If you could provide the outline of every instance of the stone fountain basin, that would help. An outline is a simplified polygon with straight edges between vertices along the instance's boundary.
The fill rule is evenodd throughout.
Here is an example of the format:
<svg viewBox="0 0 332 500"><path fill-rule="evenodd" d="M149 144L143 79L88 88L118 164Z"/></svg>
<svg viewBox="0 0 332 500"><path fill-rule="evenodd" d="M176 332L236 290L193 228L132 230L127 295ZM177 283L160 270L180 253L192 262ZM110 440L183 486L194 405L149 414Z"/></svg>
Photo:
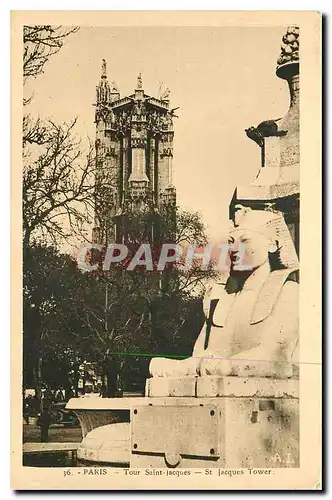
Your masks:
<svg viewBox="0 0 332 500"><path fill-rule="evenodd" d="M95 428L87 434L77 449L77 459L81 461L103 463L110 465L128 467L130 462L130 424L126 422L124 423L114 423Z"/></svg>

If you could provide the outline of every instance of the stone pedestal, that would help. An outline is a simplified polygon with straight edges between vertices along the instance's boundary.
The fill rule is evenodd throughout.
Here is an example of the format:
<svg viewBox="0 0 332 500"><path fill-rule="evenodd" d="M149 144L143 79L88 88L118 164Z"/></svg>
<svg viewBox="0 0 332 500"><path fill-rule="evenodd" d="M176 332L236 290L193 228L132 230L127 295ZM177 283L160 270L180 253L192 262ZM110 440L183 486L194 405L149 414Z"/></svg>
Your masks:
<svg viewBox="0 0 332 500"><path fill-rule="evenodd" d="M101 425L86 434L78 450L78 458L84 461L111 466L122 464L135 468L177 468L267 468L299 466L299 416L298 379L285 380L230 377L205 377L187 377L182 386L185 390L194 386L194 396L161 396L134 398L101 399L97 401L72 399L67 406L77 413L83 426L87 415L92 412L97 414L93 422L98 423L98 414L102 412L104 416ZM167 388L179 390L181 379L173 380ZM105 413L114 423L104 425ZM154 387L150 379L148 390Z"/></svg>
<svg viewBox="0 0 332 500"><path fill-rule="evenodd" d="M148 380L147 389L150 397L146 399L146 403L131 411L131 467L230 468L248 468L299 467L299 415L298 380L292 379L286 380L262 378L219 377L208 376L165 380L159 385L158 378ZM159 402L158 394L168 386L169 394L182 385L185 392L192 388L189 381L195 384L195 397L185 398L176 398L171 396L164 398L162 407Z"/></svg>

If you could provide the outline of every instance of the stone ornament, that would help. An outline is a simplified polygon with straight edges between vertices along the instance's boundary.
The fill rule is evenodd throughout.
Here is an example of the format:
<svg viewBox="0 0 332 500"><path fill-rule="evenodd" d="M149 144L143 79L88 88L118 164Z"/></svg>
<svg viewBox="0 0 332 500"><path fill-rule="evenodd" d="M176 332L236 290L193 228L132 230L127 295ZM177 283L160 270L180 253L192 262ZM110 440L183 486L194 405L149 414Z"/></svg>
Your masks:
<svg viewBox="0 0 332 500"><path fill-rule="evenodd" d="M140 72L137 78L137 89L142 89L143 87L142 80L142 76Z"/></svg>
<svg viewBox="0 0 332 500"><path fill-rule="evenodd" d="M281 48L281 53L279 58L277 62L278 66L288 63L293 62L299 62L299 26L292 26L287 28L287 33L283 36Z"/></svg>
<svg viewBox="0 0 332 500"><path fill-rule="evenodd" d="M162 101L166 101L169 100L170 96L170 90L171 89L167 88L165 90L160 97L160 98Z"/></svg>

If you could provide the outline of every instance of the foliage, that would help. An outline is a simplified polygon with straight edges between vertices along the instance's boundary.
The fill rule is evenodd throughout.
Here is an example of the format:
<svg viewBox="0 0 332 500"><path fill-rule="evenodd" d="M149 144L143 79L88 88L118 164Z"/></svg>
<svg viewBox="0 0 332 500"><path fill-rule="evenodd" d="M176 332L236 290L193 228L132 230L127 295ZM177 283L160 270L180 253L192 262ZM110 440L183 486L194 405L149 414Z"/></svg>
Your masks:
<svg viewBox="0 0 332 500"><path fill-rule="evenodd" d="M24 263L24 360L26 381L33 379L35 385L38 378L51 388L76 388L79 375L79 368L83 361L93 363L102 375L111 379L110 371L116 371L124 383L124 390L143 389L150 359L154 355L189 356L204 320L201 305L201 297L208 280L216 277L212 267L204 271L197 267L193 267L186 271L180 271L176 268L166 269L162 272L149 272L138 268L132 271L119 267L111 267L108 272L87 274L81 273L69 256L59 254L54 248L40 245L31 245ZM187 213L182 213L182 220L186 222L186 230L197 236L196 242L203 243L205 236L201 222L196 214L192 217ZM181 217L177 228L181 231ZM111 390L106 389L106 394L113 394ZM199 224L199 230L194 224Z"/></svg>

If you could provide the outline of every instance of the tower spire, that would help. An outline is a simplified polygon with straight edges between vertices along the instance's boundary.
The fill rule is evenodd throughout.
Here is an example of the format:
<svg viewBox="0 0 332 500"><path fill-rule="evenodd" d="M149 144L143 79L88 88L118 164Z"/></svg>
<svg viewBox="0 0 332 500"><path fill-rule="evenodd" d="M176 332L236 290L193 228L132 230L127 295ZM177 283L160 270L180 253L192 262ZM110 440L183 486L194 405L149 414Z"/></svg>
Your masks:
<svg viewBox="0 0 332 500"><path fill-rule="evenodd" d="M142 76L141 71L138 75L137 80L137 89L142 89L143 87L142 80Z"/></svg>
<svg viewBox="0 0 332 500"><path fill-rule="evenodd" d="M106 80L107 76L107 69L106 60L104 59L102 59L101 74L101 78L105 78Z"/></svg>
<svg viewBox="0 0 332 500"><path fill-rule="evenodd" d="M110 86L107 79L107 75L106 60L102 58L101 73L101 79L99 83L96 88L97 94L97 104L107 104L110 102L111 98L111 93Z"/></svg>

